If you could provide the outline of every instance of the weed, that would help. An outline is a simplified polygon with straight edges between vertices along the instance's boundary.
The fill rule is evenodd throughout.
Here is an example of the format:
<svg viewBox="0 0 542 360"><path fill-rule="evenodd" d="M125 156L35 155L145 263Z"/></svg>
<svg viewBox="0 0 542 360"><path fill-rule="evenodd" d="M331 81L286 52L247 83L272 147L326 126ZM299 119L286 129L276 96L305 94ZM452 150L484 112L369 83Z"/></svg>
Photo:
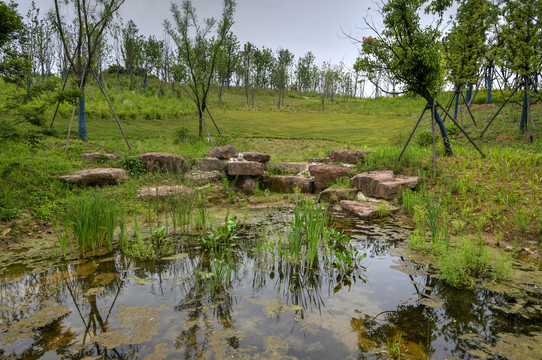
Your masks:
<svg viewBox="0 0 542 360"><path fill-rule="evenodd" d="M341 177L334 183L329 183L328 186L334 189L338 189L351 188L350 179L349 177Z"/></svg>
<svg viewBox="0 0 542 360"><path fill-rule="evenodd" d="M63 217L56 221L63 224L63 230L56 236L64 237L64 234L73 234L78 243L80 252L84 254L89 249L94 253L97 248L102 246L106 240L111 251L112 249L114 232L119 221L124 215L118 208L115 199L107 197L103 191L85 193L81 198L76 199L72 199L68 202L66 211Z"/></svg>
<svg viewBox="0 0 542 360"><path fill-rule="evenodd" d="M129 156L120 159L119 161L123 169L124 169L133 177L138 177L142 175L142 174L146 172L146 170L145 166L139 157Z"/></svg>

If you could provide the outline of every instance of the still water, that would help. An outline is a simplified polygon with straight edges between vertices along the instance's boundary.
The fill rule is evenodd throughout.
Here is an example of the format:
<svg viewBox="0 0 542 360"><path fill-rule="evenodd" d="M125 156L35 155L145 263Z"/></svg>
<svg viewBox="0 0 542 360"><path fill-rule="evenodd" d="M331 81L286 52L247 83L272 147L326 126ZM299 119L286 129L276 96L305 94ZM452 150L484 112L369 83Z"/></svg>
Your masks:
<svg viewBox="0 0 542 360"><path fill-rule="evenodd" d="M19 247L3 258L0 294L0 359L340 359L465 359L542 359L542 296L539 269L533 265L520 265L528 271L516 271L512 282L479 284L474 290L459 290L445 285L427 259L408 250L405 241L410 231L393 221L361 221L339 212L333 213L335 226L349 233L355 247L367 255L359 268L345 272L318 264L311 269L306 265L277 260L257 252L254 242L262 227L272 230L283 226L291 211L287 209L264 210L246 228L238 239L229 281L222 283L216 279L216 268L208 252L203 251L197 238L180 239L176 255L157 261L139 261L117 253L66 263L57 260L49 263L25 247Z"/></svg>

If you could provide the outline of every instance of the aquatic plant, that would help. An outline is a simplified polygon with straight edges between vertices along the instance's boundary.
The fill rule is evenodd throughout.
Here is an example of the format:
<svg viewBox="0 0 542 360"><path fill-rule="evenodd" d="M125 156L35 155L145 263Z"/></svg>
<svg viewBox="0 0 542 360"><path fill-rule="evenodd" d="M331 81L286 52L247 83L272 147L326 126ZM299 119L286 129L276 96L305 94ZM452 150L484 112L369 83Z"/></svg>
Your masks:
<svg viewBox="0 0 542 360"><path fill-rule="evenodd" d="M111 251L113 247L114 233L119 220L124 216L123 212L118 209L117 204L114 198L106 197L103 191L84 193L80 198L68 201L66 212L63 217L59 220L63 225L64 233L73 234L78 243L80 252L84 254L87 250L91 249L94 255L97 248L103 245L106 240ZM65 238L61 233L60 237L63 242Z"/></svg>

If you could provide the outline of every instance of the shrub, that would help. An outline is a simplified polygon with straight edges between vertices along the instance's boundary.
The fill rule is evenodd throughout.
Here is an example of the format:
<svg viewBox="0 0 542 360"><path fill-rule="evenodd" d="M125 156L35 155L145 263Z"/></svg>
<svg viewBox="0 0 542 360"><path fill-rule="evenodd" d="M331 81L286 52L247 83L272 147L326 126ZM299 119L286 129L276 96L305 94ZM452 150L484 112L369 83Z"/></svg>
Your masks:
<svg viewBox="0 0 542 360"><path fill-rule="evenodd" d="M420 147L425 147L432 146L433 142L433 137L432 132L428 130L423 130L425 131L422 131L417 135L416 142ZM435 141L436 143L439 137L436 133L435 136Z"/></svg>
<svg viewBox="0 0 542 360"><path fill-rule="evenodd" d="M129 156L120 159L120 163L123 169L124 169L133 177L137 177L141 175L146 172L146 169L144 164L139 157Z"/></svg>

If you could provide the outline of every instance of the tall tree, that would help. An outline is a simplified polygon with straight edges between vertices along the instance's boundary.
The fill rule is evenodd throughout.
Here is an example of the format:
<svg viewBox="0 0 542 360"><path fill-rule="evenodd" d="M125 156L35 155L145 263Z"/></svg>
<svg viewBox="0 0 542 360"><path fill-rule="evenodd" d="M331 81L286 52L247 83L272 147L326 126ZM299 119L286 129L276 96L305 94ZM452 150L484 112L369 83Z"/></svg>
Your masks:
<svg viewBox="0 0 542 360"><path fill-rule="evenodd" d="M122 30L122 44L121 51L124 62L125 69L130 80L130 88L134 90L134 83L133 76L134 71L138 71L143 59L143 52L144 40L143 36L139 34L139 30L133 20L129 20L126 26Z"/></svg>
<svg viewBox="0 0 542 360"><path fill-rule="evenodd" d="M177 4L172 3L171 7L176 29L166 20L166 29L177 45L179 57L186 66L186 74L185 78L188 88L187 94L197 107L199 116L199 136L203 137L204 113L207 108L207 99L215 73L217 60L220 49L228 34L234 22L233 16L236 4L234 0L224 0L223 10L221 19L217 22L214 18L204 19L203 24L199 24L195 9L190 0L184 0L180 8ZM215 37L208 37L216 24L216 33Z"/></svg>
<svg viewBox="0 0 542 360"><path fill-rule="evenodd" d="M272 49L267 48L263 47L260 49L256 49L254 56L255 74L255 86L261 88L265 88L269 87L271 82L270 77L275 59L274 58Z"/></svg>
<svg viewBox="0 0 542 360"><path fill-rule="evenodd" d="M478 79L484 55L487 51L486 41L488 29L495 17L493 16L492 3L488 0L461 0L451 29L444 39L443 43L445 51L445 61L449 79L455 87L456 104L459 103L460 90L466 85L476 83ZM457 118L457 105L456 110L453 118ZM469 97L467 96L466 102L468 103Z"/></svg>
<svg viewBox="0 0 542 360"><path fill-rule="evenodd" d="M219 100L221 100L223 88L225 85L229 90L231 79L239 61L239 42L236 36L231 32L230 32L226 38L220 50L218 58L217 71L219 87L220 87L219 94Z"/></svg>
<svg viewBox="0 0 542 360"><path fill-rule="evenodd" d="M294 58L294 54L287 49L278 49L277 52L277 57L273 71L273 75L272 77L276 88L279 92L279 97L277 106L280 110L282 104L284 107L284 100L286 92L290 78L290 70L293 63Z"/></svg>
<svg viewBox="0 0 542 360"><path fill-rule="evenodd" d="M510 69L520 80L523 85L524 91L524 95L523 110L520 123L520 131L524 133L527 122L529 126L529 133L531 132L530 111L530 92L533 88L535 76L542 70L542 27L541 22L542 2L539 0L513 0L504 2L503 13L504 22L501 28L501 34L504 39L506 45L502 47L501 57L508 65Z"/></svg>
<svg viewBox="0 0 542 360"><path fill-rule="evenodd" d="M420 12L423 6L427 4L427 0L389 0L382 6L381 11L384 27L380 32L366 17L365 23L376 33L376 37L367 37L362 40L361 55L354 66L357 71L361 70L367 73L368 79L374 82L374 74L382 73L384 77L402 85L404 92L413 92L425 98L434 115L441 132L447 156L453 154L446 129L444 123L436 110L434 98L443 83L442 59L439 40L440 32L437 26L422 26L420 19ZM448 4L434 1L429 4L428 10L442 14Z"/></svg>
<svg viewBox="0 0 542 360"><path fill-rule="evenodd" d="M253 79L254 75L254 60L256 48L254 44L248 42L244 44L243 49L240 55L242 70L243 83L245 90L246 102L247 108L249 105L249 94L253 91L254 83ZM252 107L254 104L254 99L252 99Z"/></svg>
<svg viewBox="0 0 542 360"><path fill-rule="evenodd" d="M106 29L111 22L114 14L124 2L124 0L97 0L93 3L92 0L68 0L61 2L71 7L75 15L74 28L74 33L76 37L75 47L72 51L68 45L66 34L67 26L65 21L61 15L61 11L58 0L55 0L56 22L55 24L62 40L64 49L72 70L78 77L79 98L78 115L78 136L81 140L86 141L87 135L85 104L85 99L84 90L89 76L93 72L92 67L95 61L99 46L102 45L102 38Z"/></svg>
<svg viewBox="0 0 542 360"><path fill-rule="evenodd" d="M17 5L11 1L8 5L4 1L0 1L0 74L6 81L21 84L30 70L30 62L27 56L21 53L20 49L22 41L24 37L24 26L22 17L17 10Z"/></svg>
<svg viewBox="0 0 542 360"><path fill-rule="evenodd" d="M316 80L317 73L314 72L314 65L315 57L313 53L309 51L302 57L298 59L296 71L297 89L300 91L306 91L310 90L314 88L314 84Z"/></svg>

